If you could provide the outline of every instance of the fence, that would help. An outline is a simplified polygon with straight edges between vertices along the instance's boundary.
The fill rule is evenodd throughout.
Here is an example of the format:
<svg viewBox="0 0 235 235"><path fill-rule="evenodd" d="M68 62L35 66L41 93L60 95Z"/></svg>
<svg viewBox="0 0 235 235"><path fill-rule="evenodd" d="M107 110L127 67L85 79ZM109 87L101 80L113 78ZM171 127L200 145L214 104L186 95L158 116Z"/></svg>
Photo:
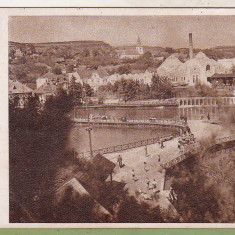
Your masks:
<svg viewBox="0 0 235 235"><path fill-rule="evenodd" d="M182 151L183 153L179 156L164 164L162 164L162 167L166 169L166 168L170 168L175 165L187 158L189 156L186 154L191 153L198 153L201 148L199 142L197 142L192 144L184 146ZM231 136L222 137L222 138L215 139L215 143L211 144L221 144L226 142L235 141L235 135L231 135Z"/></svg>
<svg viewBox="0 0 235 235"><path fill-rule="evenodd" d="M173 119L155 118L140 118L136 119L132 118L114 117L109 117L105 118L99 117L94 117L87 119L89 118L81 117L77 117L73 119L74 122L83 123L88 123L88 121L92 124L106 123L121 124L125 125L128 124L135 124L137 125L142 124L146 124L155 125L153 124L160 125L158 124L167 125L174 125L181 126L185 125L185 121L177 119Z"/></svg>
<svg viewBox="0 0 235 235"><path fill-rule="evenodd" d="M165 141L171 140L173 138L177 137L176 133L175 135L173 135L162 137L158 137L145 140L134 142L126 144L118 145L113 147L109 147L96 150L95 150L92 152L94 156L98 154L105 154L122 151L139 147L153 144L158 143L159 143L161 138ZM86 157L90 157L91 155L90 151L85 152L79 153L75 152L76 156L76 157L81 158Z"/></svg>
<svg viewBox="0 0 235 235"><path fill-rule="evenodd" d="M163 100L153 100L137 101L130 101L124 102L110 103L106 103L103 105L108 106L142 106L146 105L153 106L155 105L160 106L178 106L179 103L175 100L170 100L167 99Z"/></svg>

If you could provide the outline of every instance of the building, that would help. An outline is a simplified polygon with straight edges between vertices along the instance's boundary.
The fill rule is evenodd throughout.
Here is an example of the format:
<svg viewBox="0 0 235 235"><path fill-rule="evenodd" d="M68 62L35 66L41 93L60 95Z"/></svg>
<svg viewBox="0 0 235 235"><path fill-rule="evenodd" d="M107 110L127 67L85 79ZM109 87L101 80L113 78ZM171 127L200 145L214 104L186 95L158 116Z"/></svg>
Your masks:
<svg viewBox="0 0 235 235"><path fill-rule="evenodd" d="M53 72L49 72L40 77L36 80L37 88L37 89L44 84L50 82L54 82L56 81L58 76L52 73Z"/></svg>
<svg viewBox="0 0 235 235"><path fill-rule="evenodd" d="M148 70L144 71L133 70L130 74L126 74L118 75L119 80L123 79L130 80L130 79L138 82L141 84L146 84L151 85L152 79L154 73Z"/></svg>
<svg viewBox="0 0 235 235"><path fill-rule="evenodd" d="M123 50L122 50L118 53L118 57L121 59L136 59L140 57L140 56L144 54L144 49L141 43L139 36L138 35L137 43L135 47L129 47Z"/></svg>
<svg viewBox="0 0 235 235"><path fill-rule="evenodd" d="M218 74L216 73L210 77L208 77L208 82L210 82L216 89L219 95L221 95L225 96L229 94L230 95L235 96L235 75L234 73L226 74Z"/></svg>
<svg viewBox="0 0 235 235"><path fill-rule="evenodd" d="M184 62L184 63L179 60L176 56L172 55L167 58L159 67L157 71L158 75L167 79L176 85L187 85L191 86L198 83L207 85L211 85L210 84L207 79L209 77L216 73L223 73L225 70L224 66L219 62L209 58L202 52L199 52L195 57L193 50L192 34L189 34L189 59Z"/></svg>
<svg viewBox="0 0 235 235"><path fill-rule="evenodd" d="M49 97L51 96L55 96L57 92L58 88L57 86L49 82L46 82L37 89L35 89L37 90L33 93L37 95L41 104L44 104Z"/></svg>
<svg viewBox="0 0 235 235"><path fill-rule="evenodd" d="M22 108L27 104L28 98L32 96L32 94L33 90L28 87L24 84L23 84L16 80L15 81L11 80L9 80L9 99L12 101L16 99L18 100L18 107Z"/></svg>

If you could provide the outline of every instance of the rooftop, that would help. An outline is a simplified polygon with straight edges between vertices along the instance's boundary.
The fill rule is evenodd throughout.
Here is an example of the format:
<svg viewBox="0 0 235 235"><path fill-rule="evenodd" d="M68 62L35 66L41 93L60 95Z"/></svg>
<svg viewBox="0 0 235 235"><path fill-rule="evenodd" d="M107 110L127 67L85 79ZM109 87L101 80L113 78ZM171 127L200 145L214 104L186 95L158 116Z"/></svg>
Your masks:
<svg viewBox="0 0 235 235"><path fill-rule="evenodd" d="M35 92L37 94L54 94L57 90L57 86L50 83L46 83L44 84L38 88Z"/></svg>
<svg viewBox="0 0 235 235"><path fill-rule="evenodd" d="M9 80L9 94L18 94L27 93L31 93L33 90L24 84L23 84L16 80L17 81Z"/></svg>

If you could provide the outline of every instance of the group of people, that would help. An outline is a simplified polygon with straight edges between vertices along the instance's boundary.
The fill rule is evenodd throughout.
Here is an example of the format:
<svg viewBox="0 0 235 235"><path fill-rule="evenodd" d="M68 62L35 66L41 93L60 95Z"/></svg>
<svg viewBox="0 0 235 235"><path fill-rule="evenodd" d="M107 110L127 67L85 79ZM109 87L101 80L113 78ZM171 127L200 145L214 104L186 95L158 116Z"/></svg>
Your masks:
<svg viewBox="0 0 235 235"><path fill-rule="evenodd" d="M155 179L153 179L153 181L150 185L150 180L147 176L146 181L147 190L153 190L154 195L155 194L158 192L160 191L158 190L157 189L157 183ZM142 198L144 200L150 200L153 198L149 197L149 195L145 192L144 192L139 188L138 190L139 194Z"/></svg>

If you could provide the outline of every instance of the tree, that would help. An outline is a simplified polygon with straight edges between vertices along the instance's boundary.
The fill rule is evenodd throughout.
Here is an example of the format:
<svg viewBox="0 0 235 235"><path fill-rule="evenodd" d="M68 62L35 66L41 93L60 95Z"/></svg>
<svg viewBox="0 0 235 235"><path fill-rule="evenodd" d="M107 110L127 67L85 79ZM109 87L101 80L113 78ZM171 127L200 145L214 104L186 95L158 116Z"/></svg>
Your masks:
<svg viewBox="0 0 235 235"><path fill-rule="evenodd" d="M71 82L69 86L69 94L72 98L74 106L75 105L81 104L81 100L83 96L83 88L81 83L79 83L75 82L75 77L72 77Z"/></svg>
<svg viewBox="0 0 235 235"><path fill-rule="evenodd" d="M62 74L62 67L61 69L60 65L57 64L53 66L52 71L55 75L59 75Z"/></svg>
<svg viewBox="0 0 235 235"><path fill-rule="evenodd" d="M233 172L235 151L231 153L220 153L218 156L213 153L205 152L178 165L173 171L174 178L172 186L172 192L175 196L172 197L172 202L176 209L183 218L184 222L205 223L213 223L224 222L222 223L234 222L234 208L233 204L234 192L234 177Z"/></svg>
<svg viewBox="0 0 235 235"><path fill-rule="evenodd" d="M39 109L37 97L29 99L28 103L25 108L21 109L16 106L14 102L10 102L9 111L9 139L10 191L13 192L18 201L23 205L34 206L34 198L36 194L42 200L43 196L53 184L57 170L64 164L64 155L69 131L71 126L71 122L67 115L68 112L70 112L72 105L71 101L65 92L61 91L56 97L50 97L47 101L43 110ZM33 211L38 214L39 218L43 210L40 202L38 209ZM52 203L48 197L47 199L47 208ZM14 217L14 212L10 214ZM42 216L40 219L45 220ZM10 210L12 208L10 204Z"/></svg>
<svg viewBox="0 0 235 235"><path fill-rule="evenodd" d="M141 66L140 70L141 69L147 69L149 67L153 66L153 60L151 52L147 52L149 51L145 52L142 56L138 58L137 63L137 65Z"/></svg>
<svg viewBox="0 0 235 235"><path fill-rule="evenodd" d="M161 99L171 98L172 94L172 84L170 82L165 79L163 79L155 75L152 79L152 83L150 89L152 98L156 98Z"/></svg>
<svg viewBox="0 0 235 235"><path fill-rule="evenodd" d="M94 92L90 85L87 83L86 83L82 86L84 86L86 92L86 96L91 97L92 96Z"/></svg>
<svg viewBox="0 0 235 235"><path fill-rule="evenodd" d="M129 65L125 65L123 66L119 66L117 70L117 73L121 74L120 75L124 74L128 74L132 71L131 70Z"/></svg>

